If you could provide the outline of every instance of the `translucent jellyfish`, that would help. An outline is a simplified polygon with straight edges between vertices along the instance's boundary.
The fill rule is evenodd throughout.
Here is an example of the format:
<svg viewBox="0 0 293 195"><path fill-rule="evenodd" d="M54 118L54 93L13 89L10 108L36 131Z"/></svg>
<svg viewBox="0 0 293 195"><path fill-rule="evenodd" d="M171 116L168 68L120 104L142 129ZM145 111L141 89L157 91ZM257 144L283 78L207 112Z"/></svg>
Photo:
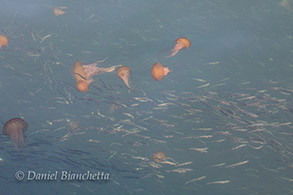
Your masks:
<svg viewBox="0 0 293 195"><path fill-rule="evenodd" d="M122 65L115 65L109 68L103 68L97 67L98 64L103 62L106 60L101 60L103 61L98 61L90 64L84 65L80 62L82 61L77 61L74 65L73 69L72 70L72 74L76 79L76 86L79 91L84 92L88 91L88 87L90 84L90 83L94 81L92 77L96 75L114 71L116 67L120 67Z"/></svg>
<svg viewBox="0 0 293 195"><path fill-rule="evenodd" d="M122 79L125 85L130 89L131 89L131 80L130 82L131 72L130 67L126 66L122 66L118 68L116 72L117 76L121 79Z"/></svg>
<svg viewBox="0 0 293 195"><path fill-rule="evenodd" d="M184 37L181 37L176 40L176 44L172 50L171 48L171 52L173 52L167 57L170 57L176 55L179 51L180 50L184 48L186 49L190 47L191 45L191 41L188 39Z"/></svg>
<svg viewBox="0 0 293 195"><path fill-rule="evenodd" d="M163 79L163 77L167 75L167 74L172 71L168 69L170 68L164 67L163 66L163 65L159 63L155 63L152 68L151 70L152 76L154 79L158 81Z"/></svg>
<svg viewBox="0 0 293 195"><path fill-rule="evenodd" d="M14 118L6 122L3 129L3 133L6 135L10 136L10 137L13 142L16 149L18 150L19 147L23 148L24 145L23 132L24 131L28 128L28 124L23 119L19 118Z"/></svg>
<svg viewBox="0 0 293 195"><path fill-rule="evenodd" d="M7 46L9 41L7 37L4 35L0 35L0 48Z"/></svg>

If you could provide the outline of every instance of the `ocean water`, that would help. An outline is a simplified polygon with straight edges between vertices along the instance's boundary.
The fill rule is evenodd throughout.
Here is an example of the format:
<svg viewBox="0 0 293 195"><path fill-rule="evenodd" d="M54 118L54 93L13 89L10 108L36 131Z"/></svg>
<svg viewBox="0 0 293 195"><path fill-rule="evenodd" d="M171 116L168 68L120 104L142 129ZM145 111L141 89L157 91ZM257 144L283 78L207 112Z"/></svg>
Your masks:
<svg viewBox="0 0 293 195"><path fill-rule="evenodd" d="M23 118L28 124L28 129L23 132L25 145L16 149L10 137L0 132L0 176L1 194L193 194L292 194L293 190L293 103L292 99L293 91L293 0L276 1L268 0L249 1L215 0L204 1L180 0L122 1L118 0L100 1L38 1L2 0L0 10L0 33L8 37L10 44L0 49L0 118L3 124L13 118ZM116 75L116 71L94 76L87 93L79 92L75 86L75 79L72 75L72 67L77 60L89 64L106 58L105 62L97 65L101 68L119 64L131 67L132 89L128 89ZM180 50L174 57L167 57L178 37L187 37L192 43L190 48ZM160 81L155 81L151 75L151 67L158 62L172 71ZM152 156L159 151L165 153L166 159L155 162ZM53 11L55 7L63 10L64 14L56 16ZM88 174L100 174L98 179L87 178ZM73 178L77 175L85 175L85 178Z"/></svg>

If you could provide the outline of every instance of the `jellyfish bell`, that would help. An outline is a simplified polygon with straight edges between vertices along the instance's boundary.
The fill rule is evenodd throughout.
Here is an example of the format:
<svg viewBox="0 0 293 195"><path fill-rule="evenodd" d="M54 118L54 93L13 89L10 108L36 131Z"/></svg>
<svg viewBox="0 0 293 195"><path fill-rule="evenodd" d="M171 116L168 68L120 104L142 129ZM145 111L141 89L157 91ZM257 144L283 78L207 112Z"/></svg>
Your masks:
<svg viewBox="0 0 293 195"><path fill-rule="evenodd" d="M10 136L10 137L13 142L16 149L18 149L20 146L21 148L24 146L23 131L25 131L28 127L28 123L27 125L26 121L21 118L13 118L5 123L3 130L4 135L6 135Z"/></svg>
<svg viewBox="0 0 293 195"><path fill-rule="evenodd" d="M153 79L158 81L163 79L163 77L167 75L167 74L172 71L168 69L170 68L165 67L161 64L159 63L155 63L152 68L151 71Z"/></svg>
<svg viewBox="0 0 293 195"><path fill-rule="evenodd" d="M179 44L181 48L186 48L186 49L190 47L191 45L191 41L188 39L184 37L181 37L176 40L177 44Z"/></svg>
<svg viewBox="0 0 293 195"><path fill-rule="evenodd" d="M9 41L7 37L4 35L0 35L0 48L7 46Z"/></svg>
<svg viewBox="0 0 293 195"><path fill-rule="evenodd" d="M153 154L153 160L158 163L162 163L166 161L166 154L163 152L160 151Z"/></svg>
<svg viewBox="0 0 293 195"><path fill-rule="evenodd" d="M88 90L88 83L86 81L82 80L77 80L76 83L76 88L81 92L87 92Z"/></svg>
<svg viewBox="0 0 293 195"><path fill-rule="evenodd" d="M184 48L186 49L190 47L191 45L191 41L188 39L184 37L179 37L181 38L176 39L176 43L173 49L171 49L171 53L172 52L169 56L166 57L171 57L176 55L179 51L180 50Z"/></svg>
<svg viewBox="0 0 293 195"><path fill-rule="evenodd" d="M65 13L66 12L62 11L68 7L55 7L53 10L54 15L57 16L65 14Z"/></svg>
<svg viewBox="0 0 293 195"><path fill-rule="evenodd" d="M81 92L87 92L88 90L88 85L94 81L90 78L89 80L81 61L77 61L74 65L72 70L72 74L76 79L76 88Z"/></svg>
<svg viewBox="0 0 293 195"><path fill-rule="evenodd" d="M131 80L130 82L131 72L130 67L126 66L122 66L118 68L116 72L117 76L121 79L122 79L125 85L130 89L131 89Z"/></svg>
<svg viewBox="0 0 293 195"><path fill-rule="evenodd" d="M78 80L76 81L82 80L86 80L87 78L86 74L82 65L81 61L77 61L74 65L72 71L73 78L74 77Z"/></svg>

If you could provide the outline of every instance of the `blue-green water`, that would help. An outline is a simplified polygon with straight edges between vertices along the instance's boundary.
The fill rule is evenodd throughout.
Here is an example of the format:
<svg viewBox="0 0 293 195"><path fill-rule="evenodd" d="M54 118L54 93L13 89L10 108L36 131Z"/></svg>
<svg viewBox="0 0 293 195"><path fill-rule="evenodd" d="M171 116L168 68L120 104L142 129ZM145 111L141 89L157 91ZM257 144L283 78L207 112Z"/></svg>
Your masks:
<svg viewBox="0 0 293 195"><path fill-rule="evenodd" d="M293 4L292 0L274 1L232 1L228 0L218 1L168 1L164 0L150 1L1 1L0 14L0 32L9 38L9 45L0 49L0 118L4 123L12 118L21 117L30 125L24 133L25 146L17 152L9 137L0 133L0 174L1 194L190 194L291 194L293 190L293 123L292 119L293 113L293 56L292 39ZM109 67L118 63L131 67L132 90L128 90L114 72L95 76L86 94L75 90L75 81L71 73L74 62L81 60L85 65L108 57L106 61L98 66ZM111 179L98 181L80 180L64 181L60 178L62 171L77 173L108 173ZM165 57L177 38L184 36L191 40L192 46L169 58ZM160 81L153 80L150 72L152 65L158 61L173 71ZM28 180L29 171L40 173L58 173L58 178L50 180ZM162 163L155 163L152 156L157 151L165 152L167 159ZM55 16L53 12L54 7L61 7L66 14ZM18 170L25 174L22 180L18 181L15 176Z"/></svg>

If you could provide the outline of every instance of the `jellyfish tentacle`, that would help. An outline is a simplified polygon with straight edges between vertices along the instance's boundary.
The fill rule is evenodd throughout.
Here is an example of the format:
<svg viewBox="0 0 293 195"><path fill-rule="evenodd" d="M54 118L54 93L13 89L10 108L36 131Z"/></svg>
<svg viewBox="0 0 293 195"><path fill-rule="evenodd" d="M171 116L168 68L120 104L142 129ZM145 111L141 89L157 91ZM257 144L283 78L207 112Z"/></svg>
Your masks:
<svg viewBox="0 0 293 195"><path fill-rule="evenodd" d="M122 65L115 65L111 67L107 68L96 67L96 64L94 63L90 65L83 65L84 71L87 76L88 79L93 77L95 75L102 74L108 72L113 72L117 66L118 67Z"/></svg>
<svg viewBox="0 0 293 195"><path fill-rule="evenodd" d="M102 68L104 72L113 72L116 68L117 67L123 66L121 65L115 65L113 66L112 66L108 68Z"/></svg>
<svg viewBox="0 0 293 195"><path fill-rule="evenodd" d="M107 57L102 60L98 61L85 65L82 66L84 67L90 67L95 66L106 61L108 57Z"/></svg>
<svg viewBox="0 0 293 195"><path fill-rule="evenodd" d="M127 88L128 87L130 90L131 88L131 81L130 79L131 75L131 71L130 67L126 66L120 66L117 70L116 74L119 78L123 80L123 81Z"/></svg>
<svg viewBox="0 0 293 195"><path fill-rule="evenodd" d="M164 67L164 76L167 76L168 73L173 71L171 70L167 67Z"/></svg>
<svg viewBox="0 0 293 195"><path fill-rule="evenodd" d="M94 81L92 78L88 78L86 81L86 82L88 85Z"/></svg>
<svg viewBox="0 0 293 195"><path fill-rule="evenodd" d="M177 43L173 49L171 51L173 52L168 56L166 57L171 57L176 55L179 51L179 50L183 48L182 45Z"/></svg>

